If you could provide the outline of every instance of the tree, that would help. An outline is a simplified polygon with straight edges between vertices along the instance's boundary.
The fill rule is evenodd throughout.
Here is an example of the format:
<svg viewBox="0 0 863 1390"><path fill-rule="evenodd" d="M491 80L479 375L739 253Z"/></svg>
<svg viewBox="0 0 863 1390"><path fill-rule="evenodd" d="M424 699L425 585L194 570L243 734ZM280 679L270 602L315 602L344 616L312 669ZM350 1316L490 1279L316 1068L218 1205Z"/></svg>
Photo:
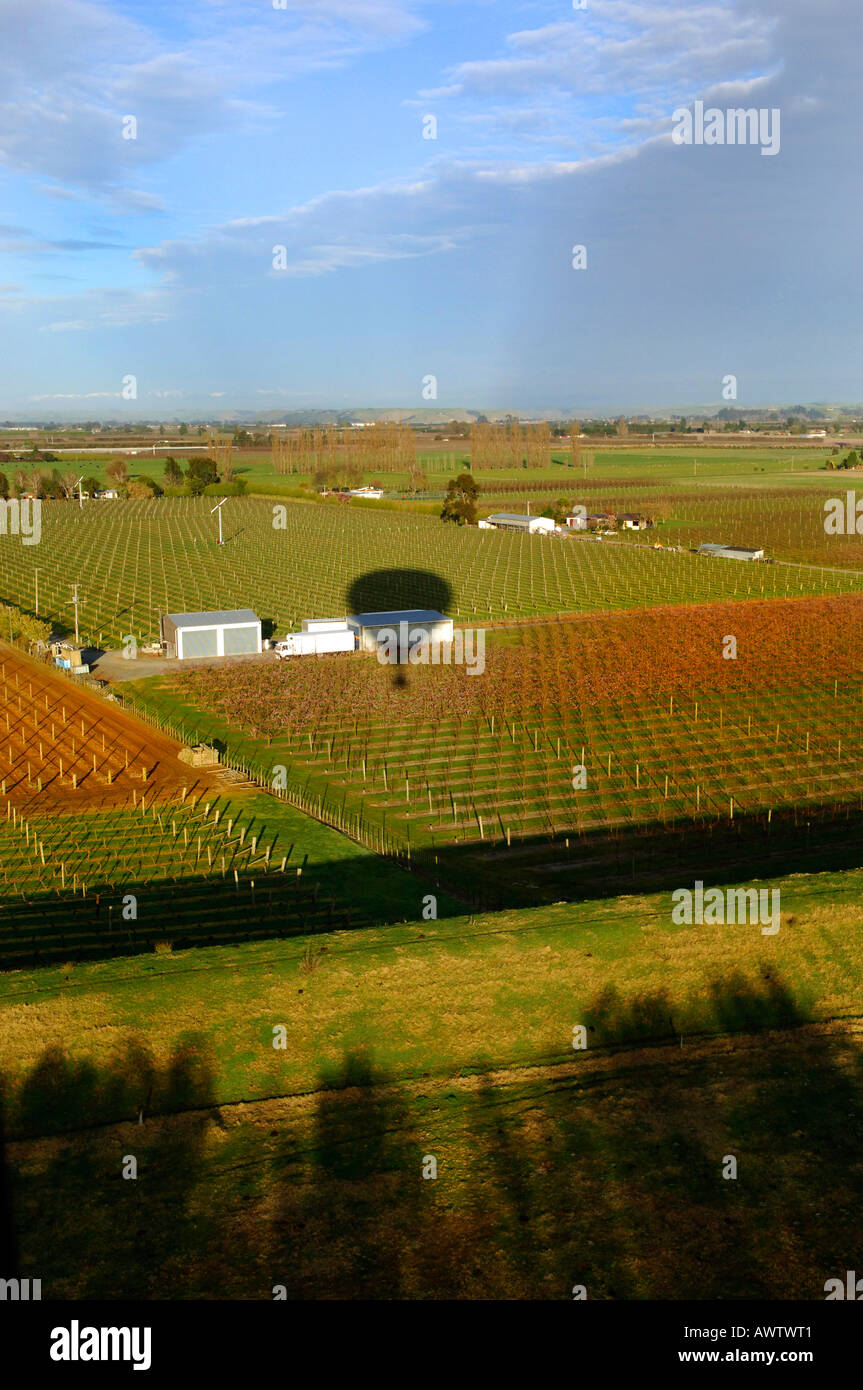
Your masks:
<svg viewBox="0 0 863 1390"><path fill-rule="evenodd" d="M570 502L565 498L561 497L554 503L548 505L541 515L553 519L556 525L563 525L567 517L570 513Z"/></svg>
<svg viewBox="0 0 863 1390"><path fill-rule="evenodd" d="M409 469L408 475L410 490L415 493L425 490L428 486L428 478L425 472L419 465L415 463Z"/></svg>
<svg viewBox="0 0 863 1390"><path fill-rule="evenodd" d="M100 480L91 474L82 478L81 487L82 492L88 493L92 496L101 486Z"/></svg>
<svg viewBox="0 0 863 1390"><path fill-rule="evenodd" d="M38 643L46 644L50 636L52 628L50 624L30 615L11 605L0 605L0 633L5 638L8 634L11 640L19 640L25 643L29 651Z"/></svg>
<svg viewBox="0 0 863 1390"><path fill-rule="evenodd" d="M168 456L165 461L164 476L164 483L166 487L175 488L181 487L183 483L183 473L176 460L172 456Z"/></svg>
<svg viewBox="0 0 863 1390"><path fill-rule="evenodd" d="M51 471L44 468L37 468L26 474L24 490L32 494L36 499L44 496L51 478Z"/></svg>
<svg viewBox="0 0 863 1390"><path fill-rule="evenodd" d="M126 463L121 457L110 461L106 468L106 477L112 481L119 487L125 485L128 480L128 468Z"/></svg>
<svg viewBox="0 0 863 1390"><path fill-rule="evenodd" d="M137 477L128 484L128 494L130 498L137 499L151 499L155 494L155 485L149 480L142 477Z"/></svg>
<svg viewBox="0 0 863 1390"><path fill-rule="evenodd" d="M184 422L180 422L178 429L178 433L182 438L188 434L189 428L188 424Z"/></svg>
<svg viewBox="0 0 863 1390"><path fill-rule="evenodd" d="M133 497L145 496L158 497L163 495L163 490L157 481L148 475L137 475L131 484L129 484L129 495ZM147 492L133 490L137 485L141 485Z"/></svg>
<svg viewBox="0 0 863 1390"><path fill-rule="evenodd" d="M440 518L461 525L475 523L477 518L476 504L479 494L479 488L470 472L465 471L449 482Z"/></svg>
<svg viewBox="0 0 863 1390"><path fill-rule="evenodd" d="M206 487L218 481L218 468L216 462L213 458L205 456L191 460L188 465L186 475L186 482L189 493L194 496L202 495Z"/></svg>
<svg viewBox="0 0 863 1390"><path fill-rule="evenodd" d="M64 496L68 499L74 498L77 492L78 486L78 476L76 472L72 471L67 471L59 476L58 480Z"/></svg>

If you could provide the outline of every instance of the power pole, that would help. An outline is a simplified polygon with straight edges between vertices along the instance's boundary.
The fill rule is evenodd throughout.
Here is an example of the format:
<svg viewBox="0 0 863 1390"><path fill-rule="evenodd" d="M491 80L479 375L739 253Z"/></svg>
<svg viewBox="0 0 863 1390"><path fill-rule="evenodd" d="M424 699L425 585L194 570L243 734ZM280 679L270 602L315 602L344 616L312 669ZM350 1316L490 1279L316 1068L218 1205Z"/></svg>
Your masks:
<svg viewBox="0 0 863 1390"><path fill-rule="evenodd" d="M75 639L77 645L79 642L79 609L78 584L75 582L72 600L75 612Z"/></svg>
<svg viewBox="0 0 863 1390"><path fill-rule="evenodd" d="M35 568L35 615L38 619L38 576L39 572L38 568Z"/></svg>

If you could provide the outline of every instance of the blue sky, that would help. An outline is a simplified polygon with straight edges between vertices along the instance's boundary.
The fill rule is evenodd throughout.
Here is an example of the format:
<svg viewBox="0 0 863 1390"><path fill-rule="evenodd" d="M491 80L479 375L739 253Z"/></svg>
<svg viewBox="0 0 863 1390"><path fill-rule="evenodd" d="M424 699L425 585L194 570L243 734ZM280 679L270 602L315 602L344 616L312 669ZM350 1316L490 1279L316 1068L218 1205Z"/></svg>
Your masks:
<svg viewBox="0 0 863 1390"><path fill-rule="evenodd" d="M0 0L0 311L6 354L0 382L0 415L165 417L345 406L458 407L577 411L722 405L722 378L737 376L739 405L863 399L860 362L860 62L863 16L858 0L594 0L578 11L569 0L284 0L170 0ZM781 149L773 158L750 146L679 146L672 141L673 112L699 99L717 108L752 107L781 111ZM571 266L575 244L587 247L587 269ZM138 381L134 402L119 395L128 374ZM429 375L438 381L436 401L421 394ZM137 138L123 139L124 118L132 116Z"/></svg>

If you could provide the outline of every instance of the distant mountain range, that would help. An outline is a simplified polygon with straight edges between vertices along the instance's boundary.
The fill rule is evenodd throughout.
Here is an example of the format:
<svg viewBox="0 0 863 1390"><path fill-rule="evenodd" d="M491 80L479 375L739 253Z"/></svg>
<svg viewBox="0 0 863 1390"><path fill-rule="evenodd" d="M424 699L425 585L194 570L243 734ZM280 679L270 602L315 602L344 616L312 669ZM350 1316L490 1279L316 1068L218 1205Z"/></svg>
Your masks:
<svg viewBox="0 0 863 1390"><path fill-rule="evenodd" d="M205 413L199 410L168 416L138 416L130 412L99 417L104 424L161 424L174 427L183 420L191 424L208 423L221 426L284 425L289 427L381 421L402 422L433 429L453 421L469 423L479 420L500 421L509 418L525 421L612 420L623 417L631 421L674 420L761 423L795 417L811 421L863 419L863 404L827 403L740 407L727 405L719 407L713 402L702 407L680 406L636 410L631 407L592 409L581 405L526 412L488 408L483 410L460 407L386 408L318 409L258 411L244 410ZM78 424L99 418L83 411L64 411L49 415L34 416L12 411L0 423L0 427Z"/></svg>

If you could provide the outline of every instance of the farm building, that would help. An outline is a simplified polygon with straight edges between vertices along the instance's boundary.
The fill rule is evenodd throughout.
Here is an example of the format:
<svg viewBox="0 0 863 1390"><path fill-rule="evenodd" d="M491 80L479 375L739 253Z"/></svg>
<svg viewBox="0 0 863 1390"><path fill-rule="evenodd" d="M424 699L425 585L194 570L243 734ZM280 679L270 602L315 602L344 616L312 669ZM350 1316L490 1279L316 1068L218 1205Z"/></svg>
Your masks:
<svg viewBox="0 0 863 1390"><path fill-rule="evenodd" d="M414 646L425 636L440 643L451 642L453 638L453 620L435 610L396 610L383 612L359 614L347 617L347 624L357 635L359 651L375 651L378 647L380 633L396 632L401 645Z"/></svg>
<svg viewBox="0 0 863 1390"><path fill-rule="evenodd" d="M764 548L754 548L708 543L704 543L698 547L698 553L713 556L736 559L746 561L758 561L764 559Z"/></svg>
<svg viewBox="0 0 863 1390"><path fill-rule="evenodd" d="M565 517L565 524L568 530L587 530L588 518L583 509L578 512Z"/></svg>
<svg viewBox="0 0 863 1390"><path fill-rule="evenodd" d="M301 631L306 632L317 633L343 631L347 628L347 618L336 618L334 619L302 619L301 624Z"/></svg>
<svg viewBox="0 0 863 1390"><path fill-rule="evenodd" d="M383 489L367 485L355 489L351 489L349 493L350 497L364 498L378 500L383 498Z"/></svg>
<svg viewBox="0 0 863 1390"><path fill-rule="evenodd" d="M610 513L600 513L596 514L589 514L586 518L586 523L589 529L595 530L612 529L616 527L616 517Z"/></svg>
<svg viewBox="0 0 863 1390"><path fill-rule="evenodd" d="M184 659L258 653L262 651L261 622L251 610L219 611L163 615L159 623L164 656Z"/></svg>
<svg viewBox="0 0 863 1390"><path fill-rule="evenodd" d="M640 514L633 514L625 513L619 515L617 519L620 525L627 530L639 530L648 529L652 524L649 518Z"/></svg>
<svg viewBox="0 0 863 1390"><path fill-rule="evenodd" d="M485 518L486 526L496 529L524 532L531 534L548 534L554 532L555 526L553 519L541 516L535 517L523 514L497 513Z"/></svg>

